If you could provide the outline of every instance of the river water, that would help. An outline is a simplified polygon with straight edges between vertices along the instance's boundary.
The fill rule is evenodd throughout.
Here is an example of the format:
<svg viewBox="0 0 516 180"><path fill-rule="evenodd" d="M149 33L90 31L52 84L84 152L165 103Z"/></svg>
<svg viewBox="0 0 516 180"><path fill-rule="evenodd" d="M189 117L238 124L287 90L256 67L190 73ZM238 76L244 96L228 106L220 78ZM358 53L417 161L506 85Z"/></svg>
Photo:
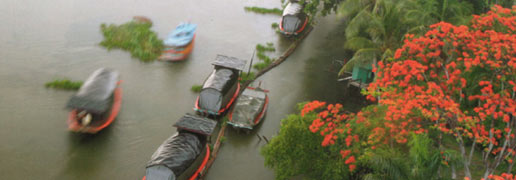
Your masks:
<svg viewBox="0 0 516 180"><path fill-rule="evenodd" d="M58 0L43 1L37 0L2 0L0 4L0 119L0 179L139 179L144 175L146 162L161 143L176 131L171 125L185 113L193 113L192 107L197 94L190 91L192 85L201 84L211 71L211 62L218 53L249 60L257 43L273 42L278 50L275 57L288 47L290 41L276 34L270 24L279 21L280 16L256 14L244 11L243 6L281 7L280 1L248 0L199 0L181 1L177 0L152 2L141 0L124 1ZM261 77L262 87L270 90L270 107L265 121L249 135L238 134L229 129L217 159L205 179L274 179L274 172L263 165L263 160L258 149L266 143L257 138L256 134L270 138L277 134L280 120L290 113L294 113L296 103L316 99L342 103L351 110L357 107L350 95L358 93L347 90L346 86L335 81L339 61L348 54L342 50L343 40L335 37L342 36L340 22L336 17L317 18L319 24L291 56L282 64ZM68 132L66 122L68 112L64 107L68 99L74 92L44 88L44 83L59 78L69 78L73 80L83 80L98 67L109 67L119 70L122 79L123 99L121 111L117 119L110 127L95 135L81 135ZM131 58L129 53L117 50L108 51L97 45L103 39L99 27L101 23L113 23L120 24L128 21L135 15L147 16L154 21L153 29L162 38L181 21L190 21L198 24L195 48L189 60L179 63L167 63L159 62L143 63Z"/></svg>

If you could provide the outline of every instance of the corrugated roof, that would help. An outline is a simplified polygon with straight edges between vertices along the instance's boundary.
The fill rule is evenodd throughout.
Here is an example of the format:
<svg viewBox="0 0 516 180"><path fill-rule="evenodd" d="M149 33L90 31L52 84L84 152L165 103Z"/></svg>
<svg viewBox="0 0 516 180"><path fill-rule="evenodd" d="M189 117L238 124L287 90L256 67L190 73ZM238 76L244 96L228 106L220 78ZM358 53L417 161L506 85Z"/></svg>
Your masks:
<svg viewBox="0 0 516 180"><path fill-rule="evenodd" d="M244 70L246 63L246 61L245 60L241 60L237 58L223 55L217 55L215 59L215 62L212 63L213 65L220 66L232 69L240 70L240 71Z"/></svg>

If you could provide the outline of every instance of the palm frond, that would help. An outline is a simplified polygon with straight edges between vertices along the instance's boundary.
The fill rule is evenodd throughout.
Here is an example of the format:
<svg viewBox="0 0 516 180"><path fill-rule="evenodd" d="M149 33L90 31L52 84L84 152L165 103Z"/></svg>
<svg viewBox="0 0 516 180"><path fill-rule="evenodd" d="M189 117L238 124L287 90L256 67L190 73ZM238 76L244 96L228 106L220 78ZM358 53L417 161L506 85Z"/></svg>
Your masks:
<svg viewBox="0 0 516 180"><path fill-rule="evenodd" d="M347 49L353 50L355 51L366 48L378 48L378 46L369 39L368 38L360 37L354 37L352 38L347 40L344 46Z"/></svg>
<svg viewBox="0 0 516 180"><path fill-rule="evenodd" d="M346 29L346 38L349 39L350 39L355 36L358 36L362 29L363 29L368 26L368 25L372 18L371 15L371 14L366 8L362 10L356 15L356 16L352 18Z"/></svg>

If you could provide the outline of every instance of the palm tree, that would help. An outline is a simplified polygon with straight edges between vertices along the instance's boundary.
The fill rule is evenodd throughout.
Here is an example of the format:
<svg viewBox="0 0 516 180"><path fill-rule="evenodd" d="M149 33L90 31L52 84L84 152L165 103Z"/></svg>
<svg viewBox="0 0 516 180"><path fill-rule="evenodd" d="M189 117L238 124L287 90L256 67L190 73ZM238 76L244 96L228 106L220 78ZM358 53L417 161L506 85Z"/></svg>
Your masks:
<svg viewBox="0 0 516 180"><path fill-rule="evenodd" d="M347 41L344 47L355 51L353 57L344 65L339 74L349 71L354 65L368 65L393 56L393 51L400 46L403 36L411 27L410 22L406 20L406 14L413 4L409 1L395 0L373 0L362 2L355 0L348 0L343 4L340 12L345 15L355 15L351 18L346 31L346 35ZM356 8L346 7L351 5L357 5Z"/></svg>
<svg viewBox="0 0 516 180"><path fill-rule="evenodd" d="M468 23L471 19L473 11L473 5L465 1L453 0L414 0L415 9L409 10L406 15L407 21L409 21L413 24L418 24L414 27L408 32L413 33L420 33L426 31L429 24L430 25L442 21L448 22L457 25L464 25Z"/></svg>

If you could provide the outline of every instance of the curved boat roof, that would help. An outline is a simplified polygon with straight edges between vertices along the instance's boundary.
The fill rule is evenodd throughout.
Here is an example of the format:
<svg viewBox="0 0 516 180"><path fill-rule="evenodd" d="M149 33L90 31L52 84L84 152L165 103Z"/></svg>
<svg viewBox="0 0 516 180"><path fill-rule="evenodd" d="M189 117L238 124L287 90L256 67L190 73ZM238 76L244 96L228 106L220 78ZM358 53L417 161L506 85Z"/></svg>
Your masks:
<svg viewBox="0 0 516 180"><path fill-rule="evenodd" d="M303 8L304 7L300 4L296 2L289 2L283 11L283 16L290 15L296 15L302 12Z"/></svg>
<svg viewBox="0 0 516 180"><path fill-rule="evenodd" d="M197 25L195 24L186 23L182 23L176 27L176 29L169 33L169 34L165 40L164 39L164 44L167 46L184 46L190 43L192 40L194 36Z"/></svg>
<svg viewBox="0 0 516 180"><path fill-rule="evenodd" d="M76 95L72 96L67 105L68 108L77 109L83 109L95 112L101 113L106 111L109 107L110 102L110 98L117 85L119 74L118 72L110 69L104 68L100 68L92 73L88 78L83 84Z"/></svg>
<svg viewBox="0 0 516 180"><path fill-rule="evenodd" d="M171 171L172 171L176 178L180 176L186 169L190 167L195 160L201 153L206 143L205 137L201 139L198 135L188 132L180 132L170 137L162 143L154 153L151 158L146 167L148 168L161 165L167 167Z"/></svg>
<svg viewBox="0 0 516 180"><path fill-rule="evenodd" d="M209 88L214 89L220 92L224 93L229 90L232 85L231 81L236 81L236 78L238 78L238 75L233 71L229 69L221 68L213 71L210 75L206 80L204 84L202 90L207 89Z"/></svg>

